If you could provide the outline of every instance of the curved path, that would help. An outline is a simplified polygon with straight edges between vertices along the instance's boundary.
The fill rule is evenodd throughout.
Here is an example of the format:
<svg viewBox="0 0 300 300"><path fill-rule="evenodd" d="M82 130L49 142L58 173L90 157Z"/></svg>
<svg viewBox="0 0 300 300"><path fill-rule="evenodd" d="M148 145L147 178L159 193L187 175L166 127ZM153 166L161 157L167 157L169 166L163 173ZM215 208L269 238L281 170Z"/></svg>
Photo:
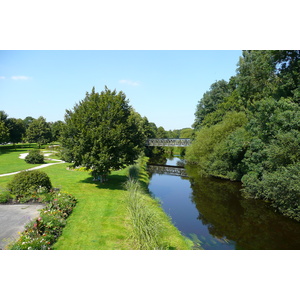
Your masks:
<svg viewBox="0 0 300 300"><path fill-rule="evenodd" d="M57 164L65 163L65 161L60 160L56 159L52 159L48 158L48 160L55 161L57 162L53 163L45 164L38 166L34 167L29 169L23 170L24 171L29 171L43 168ZM17 174L21 172L23 171L16 171L18 172L7 173L5 174L0 174L0 177L8 176ZM24 154L20 154L19 158L21 159L25 159L25 157L29 154L27 153L22 153ZM44 156L48 156L52 154L53 153L45 153Z"/></svg>

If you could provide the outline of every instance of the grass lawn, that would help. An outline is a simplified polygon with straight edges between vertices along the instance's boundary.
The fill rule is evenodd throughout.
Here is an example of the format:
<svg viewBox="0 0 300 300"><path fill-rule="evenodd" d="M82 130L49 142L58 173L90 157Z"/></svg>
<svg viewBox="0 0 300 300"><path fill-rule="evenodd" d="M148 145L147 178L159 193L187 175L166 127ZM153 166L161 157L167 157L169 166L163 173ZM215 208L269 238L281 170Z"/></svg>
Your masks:
<svg viewBox="0 0 300 300"><path fill-rule="evenodd" d="M124 188L123 185L127 178L125 170L113 172L109 177L109 181L105 183L94 182L88 172L66 170L68 164L58 164L43 169L43 171L49 175L53 186L58 188L73 195L77 198L78 202L67 222L62 235L54 246L54 249L63 250L112 250L133 249L129 239L130 233L130 228L128 220L128 213L124 199L127 192ZM179 232L171 223L160 207L157 208L166 228L166 238L171 249L189 249L188 245ZM7 183L11 181L12 175L5 177L0 177L0 188L4 188ZM16 159L20 152L18 150L5 155L11 155ZM3 167L4 173L7 172Z"/></svg>
<svg viewBox="0 0 300 300"><path fill-rule="evenodd" d="M41 165L39 164L29 164L23 159L19 159L19 155L23 153L27 153L34 148L25 148L11 149L4 146L0 146L0 174L11 173L35 167ZM47 163L47 161L44 162ZM51 161L48 162L51 163Z"/></svg>

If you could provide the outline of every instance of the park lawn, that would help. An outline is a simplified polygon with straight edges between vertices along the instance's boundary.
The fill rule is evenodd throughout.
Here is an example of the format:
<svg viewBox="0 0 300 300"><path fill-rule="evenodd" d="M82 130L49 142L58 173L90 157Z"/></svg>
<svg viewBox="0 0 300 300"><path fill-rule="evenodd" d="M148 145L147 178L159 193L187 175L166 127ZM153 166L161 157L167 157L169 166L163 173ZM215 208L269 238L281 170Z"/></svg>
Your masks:
<svg viewBox="0 0 300 300"><path fill-rule="evenodd" d="M59 164L44 168L43 171L49 175L53 186L59 188L64 192L70 193L75 196L78 202L69 218L61 236L53 248L57 250L113 250L132 249L129 238L131 229L129 223L128 211L124 200L127 192L122 185L127 179L126 170L114 171L109 177L109 181L105 183L94 182L88 172L81 171L67 170L68 164ZM176 228L158 205L156 205L160 215L164 223L166 231L166 242L170 245L169 249L189 249L187 243ZM12 176L0 177L0 188L4 188L11 181Z"/></svg>
<svg viewBox="0 0 300 300"><path fill-rule="evenodd" d="M71 215L61 237L53 248L60 250L69 250L124 249L128 249L126 238L127 238L128 229L125 221L127 213L123 200L126 192L122 187L126 179L125 171L113 172L109 179L109 182L104 183L94 182L88 172L67 170L68 164L62 164L43 169L49 176L53 186L58 188L75 196L78 202Z"/></svg>
<svg viewBox="0 0 300 300"><path fill-rule="evenodd" d="M19 155L23 153L28 153L33 148L26 148L10 149L2 146L1 148L0 146L0 174L11 173L35 167L40 165L42 164L29 164L23 159L19 159Z"/></svg>

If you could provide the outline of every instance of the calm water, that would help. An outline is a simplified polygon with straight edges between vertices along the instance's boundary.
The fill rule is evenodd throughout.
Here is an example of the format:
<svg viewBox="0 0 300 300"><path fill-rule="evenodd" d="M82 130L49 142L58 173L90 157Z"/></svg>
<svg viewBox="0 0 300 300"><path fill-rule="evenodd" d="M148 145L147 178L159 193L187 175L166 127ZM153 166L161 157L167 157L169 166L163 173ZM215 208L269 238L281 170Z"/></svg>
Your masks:
<svg viewBox="0 0 300 300"><path fill-rule="evenodd" d="M174 224L183 234L192 239L195 243L200 243L202 248L207 249L223 250L244 249L262 250L285 249L291 250L296 249L300 249L300 223L291 220L275 212L261 201L252 199L245 199L240 192L241 184L217 179L206 178L202 178L196 174L196 169L187 169L188 177L183 177L171 175L153 173L150 182L149 188L153 195L161 200L163 209L171 217ZM171 165L175 166L181 162L179 158L167 159L167 165Z"/></svg>

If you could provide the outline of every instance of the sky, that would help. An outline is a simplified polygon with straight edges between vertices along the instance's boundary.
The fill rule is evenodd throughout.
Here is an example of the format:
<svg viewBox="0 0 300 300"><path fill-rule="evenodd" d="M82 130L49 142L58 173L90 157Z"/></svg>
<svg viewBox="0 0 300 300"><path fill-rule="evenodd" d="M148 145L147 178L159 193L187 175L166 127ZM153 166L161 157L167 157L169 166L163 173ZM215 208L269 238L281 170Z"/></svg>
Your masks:
<svg viewBox="0 0 300 300"><path fill-rule="evenodd" d="M110 89L124 92L130 104L142 117L146 116L150 122L169 130L191 127L195 119L194 115L198 102L215 81L224 79L228 81L231 76L235 75L238 61L243 51L237 50L0 50L0 109L6 112L9 117L25 119L28 115L37 118L42 115L48 122L63 121L66 109L72 109L74 105L85 97L86 92L90 92L94 86L97 92L101 92L106 86Z"/></svg>

